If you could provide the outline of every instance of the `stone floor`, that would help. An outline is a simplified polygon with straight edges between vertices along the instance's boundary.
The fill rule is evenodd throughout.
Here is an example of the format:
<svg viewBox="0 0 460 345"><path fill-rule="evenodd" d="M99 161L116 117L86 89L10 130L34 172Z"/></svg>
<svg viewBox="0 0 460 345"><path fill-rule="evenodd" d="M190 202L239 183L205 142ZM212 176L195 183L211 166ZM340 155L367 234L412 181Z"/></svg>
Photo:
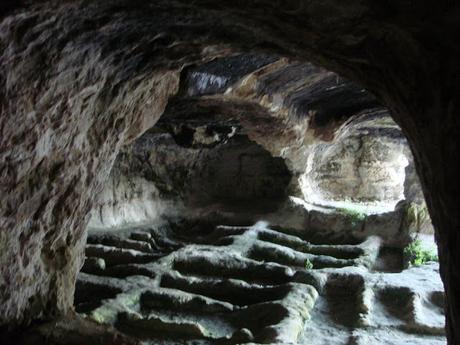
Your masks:
<svg viewBox="0 0 460 345"><path fill-rule="evenodd" d="M75 302L78 312L98 322L112 324L123 333L140 338L147 344L310 344L317 345L416 344L432 345L445 344L443 325L443 292L436 262L403 270L402 250L384 247L378 237L371 237L362 243L340 244L314 244L279 230L270 229L266 223L260 222L251 227L218 226L214 227L192 227L187 231L175 232L166 228L134 228L116 232L94 232L90 234L86 251L87 259L77 282Z"/></svg>

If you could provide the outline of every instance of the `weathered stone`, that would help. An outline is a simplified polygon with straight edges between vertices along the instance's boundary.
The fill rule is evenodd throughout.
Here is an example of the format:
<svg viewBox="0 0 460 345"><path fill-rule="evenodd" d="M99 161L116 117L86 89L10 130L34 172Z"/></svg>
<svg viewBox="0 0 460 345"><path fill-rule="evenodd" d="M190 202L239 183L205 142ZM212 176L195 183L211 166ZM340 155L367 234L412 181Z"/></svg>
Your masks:
<svg viewBox="0 0 460 345"><path fill-rule="evenodd" d="M0 222L1 303L0 324L14 324L52 317L70 311L75 276L82 263L85 229L93 199L106 179L120 146L132 140L153 124L164 108L167 98L178 90L178 71L186 65L207 60L236 51L262 50L303 60L309 58L360 82L388 106L408 137L424 189L438 239L442 274L447 294L447 326L449 343L459 343L460 297L459 255L460 187L458 180L459 124L456 120L459 106L459 51L456 43L460 31L458 5L451 1L388 2L353 1L345 6L342 1L332 0L318 2L288 1L222 1L218 7L210 0L186 1L104 1L96 3L76 0L61 3L53 1L2 3L0 47L1 171L1 215Z"/></svg>
<svg viewBox="0 0 460 345"><path fill-rule="evenodd" d="M441 282L434 263L404 270L402 261L398 272L388 270L388 261L382 260L377 254L387 248L379 238L371 238L359 244L317 245L286 233L282 229L274 230L262 222L250 227L218 226L211 232L204 228L199 236L189 233L187 227L174 232L189 244L158 260L140 264L134 262L117 266L117 270L108 269L100 275L80 274L77 286L77 308L90 318L115 327L125 333L153 343L159 342L193 344L199 341L209 344L229 344L250 342L256 344L306 344L323 345L329 342L343 343L350 334L358 335L357 339L380 339L387 342L397 338L396 345L414 341L418 344L441 344L443 323ZM126 234L109 230L111 235L123 238ZM305 260L313 262L313 268L305 268ZM377 335L383 329L387 330L387 336ZM221 240L230 238L230 242L224 244ZM124 241L118 241L119 246L127 245ZM118 274L124 270L124 274L121 280Z"/></svg>
<svg viewBox="0 0 460 345"><path fill-rule="evenodd" d="M89 257L91 258L86 258L83 266L81 270L82 272L95 274L100 273L105 270L106 266L105 260L103 258Z"/></svg>

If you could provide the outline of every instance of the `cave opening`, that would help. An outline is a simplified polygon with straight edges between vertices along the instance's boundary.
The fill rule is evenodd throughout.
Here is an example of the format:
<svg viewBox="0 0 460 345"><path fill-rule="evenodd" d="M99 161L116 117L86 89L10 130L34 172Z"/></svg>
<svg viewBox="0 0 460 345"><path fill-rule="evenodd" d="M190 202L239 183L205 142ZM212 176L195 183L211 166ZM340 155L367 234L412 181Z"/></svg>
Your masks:
<svg viewBox="0 0 460 345"><path fill-rule="evenodd" d="M144 1L25 0L0 2L0 309L0 343L32 344L245 343L332 343L344 344L391 343L459 344L460 297L459 249L460 204L458 118L460 5L451 1L322 1L206 0ZM439 267L431 250L433 227L439 256Z"/></svg>
<svg viewBox="0 0 460 345"><path fill-rule="evenodd" d="M75 302L76 311L95 321L113 326L123 333L156 344L201 343L351 344L349 342L442 344L444 340L443 287L440 279L432 226L407 140L388 112L364 90L328 71L311 65L251 54L239 54L189 68L183 75L182 92L171 101L157 124L120 152L102 192L94 204L89 224L85 263L77 279ZM259 104L249 104L240 93L250 78L253 90L252 100Z"/></svg>

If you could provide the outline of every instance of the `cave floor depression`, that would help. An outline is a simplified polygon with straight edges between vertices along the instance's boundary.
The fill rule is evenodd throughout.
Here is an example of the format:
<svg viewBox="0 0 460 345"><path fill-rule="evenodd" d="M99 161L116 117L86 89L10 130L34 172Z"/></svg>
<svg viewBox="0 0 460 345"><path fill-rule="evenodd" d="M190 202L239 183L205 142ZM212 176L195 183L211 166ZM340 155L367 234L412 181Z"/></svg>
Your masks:
<svg viewBox="0 0 460 345"><path fill-rule="evenodd" d="M445 344L442 283L439 277L439 265L433 262L417 267L403 268L402 250L386 247L378 237L371 237L360 243L314 244L291 234L282 229L271 229L267 223L259 222L252 226L192 226L186 231L175 231L170 228L143 226L116 231L91 231L86 249L86 261L77 281L75 303L77 311L87 318L106 324L112 324L123 333L140 338L147 344L335 344L339 345L384 344Z"/></svg>

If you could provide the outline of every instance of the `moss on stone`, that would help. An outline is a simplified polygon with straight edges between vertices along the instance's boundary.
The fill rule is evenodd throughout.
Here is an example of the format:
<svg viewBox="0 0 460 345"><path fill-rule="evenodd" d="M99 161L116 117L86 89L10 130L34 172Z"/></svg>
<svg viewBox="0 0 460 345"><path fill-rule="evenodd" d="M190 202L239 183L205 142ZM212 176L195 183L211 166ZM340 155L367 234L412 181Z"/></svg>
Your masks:
<svg viewBox="0 0 460 345"><path fill-rule="evenodd" d="M344 215L351 224L353 228L357 226L361 223L367 218L367 214L361 210L356 209L351 207L347 208L342 208L338 209L339 212Z"/></svg>
<svg viewBox="0 0 460 345"><path fill-rule="evenodd" d="M305 264L305 269L309 270L312 269L314 268L312 267L314 267L312 262L308 259L306 259Z"/></svg>
<svg viewBox="0 0 460 345"><path fill-rule="evenodd" d="M411 265L420 266L428 262L433 261L438 262L438 258L437 254L433 251L428 250L423 248L421 240L416 240L407 245L404 249L404 256L407 262Z"/></svg>

